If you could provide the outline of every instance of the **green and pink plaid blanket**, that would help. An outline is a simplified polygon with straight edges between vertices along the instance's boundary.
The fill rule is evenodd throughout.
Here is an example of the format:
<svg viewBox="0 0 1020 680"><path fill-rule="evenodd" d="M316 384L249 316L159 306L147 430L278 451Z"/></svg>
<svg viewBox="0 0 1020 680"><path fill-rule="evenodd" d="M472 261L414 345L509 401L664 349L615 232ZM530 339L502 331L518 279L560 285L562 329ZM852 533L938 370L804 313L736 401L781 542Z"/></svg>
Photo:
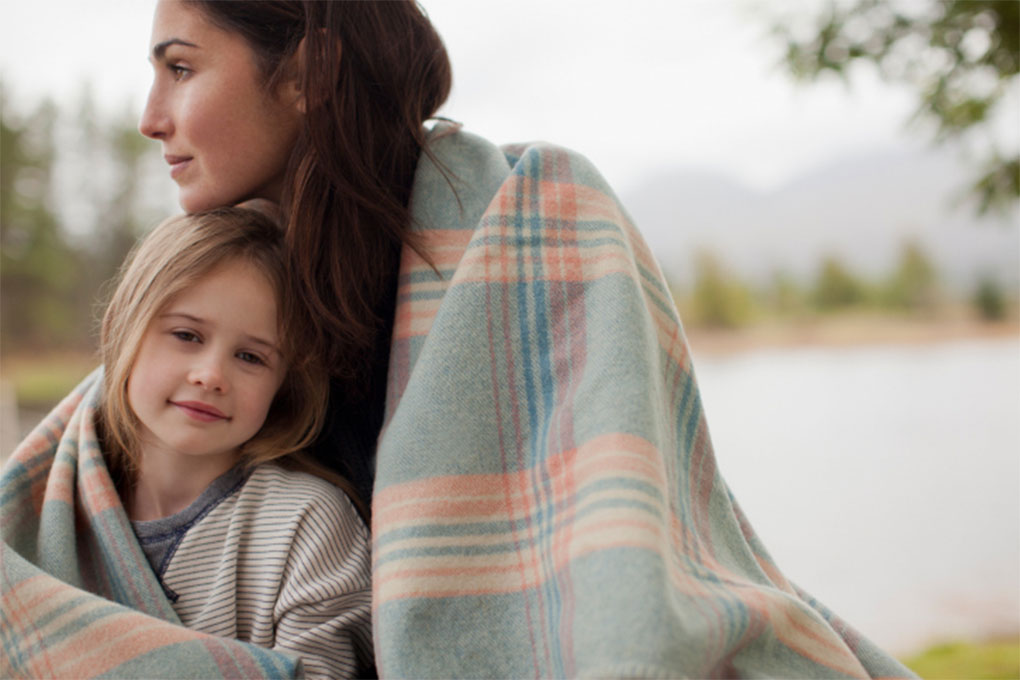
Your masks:
<svg viewBox="0 0 1020 680"><path fill-rule="evenodd" d="M789 583L763 548L719 475L679 317L656 261L605 182L584 157L547 144L499 149L462 131L432 142L448 177L424 159L416 175L412 206L439 273L410 252L402 263L390 372L387 423L380 441L373 513L375 635L380 674L393 677L845 677L910 676L910 672Z"/></svg>
<svg viewBox="0 0 1020 680"><path fill-rule="evenodd" d="M379 444L373 518L375 639L379 670L383 677L906 677L911 673L788 582L766 553L719 476L679 319L656 262L601 177L581 156L547 145L501 148L441 124L430 139L443 170L423 158L416 176L411 207L436 269L408 251L402 262L392 351L386 425ZM136 543L98 451L91 419L96 397L94 375L47 418L5 467L0 502L2 611L0 677L286 677L299 671L292 660L271 652L181 629Z"/></svg>

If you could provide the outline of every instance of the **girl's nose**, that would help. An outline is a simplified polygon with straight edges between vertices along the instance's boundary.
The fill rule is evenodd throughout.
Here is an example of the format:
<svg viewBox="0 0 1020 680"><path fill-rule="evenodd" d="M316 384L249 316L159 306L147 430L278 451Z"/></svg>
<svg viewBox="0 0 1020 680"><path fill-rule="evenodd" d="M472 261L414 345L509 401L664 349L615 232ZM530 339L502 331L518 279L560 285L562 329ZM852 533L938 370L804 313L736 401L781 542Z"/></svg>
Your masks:
<svg viewBox="0 0 1020 680"><path fill-rule="evenodd" d="M140 119L138 128L141 134L152 139L164 140L172 134L172 123L155 85L150 90L148 98Z"/></svg>
<svg viewBox="0 0 1020 680"><path fill-rule="evenodd" d="M222 365L216 357L206 357L193 366L188 377L190 383L207 391L214 391L225 394L228 390L229 384Z"/></svg>

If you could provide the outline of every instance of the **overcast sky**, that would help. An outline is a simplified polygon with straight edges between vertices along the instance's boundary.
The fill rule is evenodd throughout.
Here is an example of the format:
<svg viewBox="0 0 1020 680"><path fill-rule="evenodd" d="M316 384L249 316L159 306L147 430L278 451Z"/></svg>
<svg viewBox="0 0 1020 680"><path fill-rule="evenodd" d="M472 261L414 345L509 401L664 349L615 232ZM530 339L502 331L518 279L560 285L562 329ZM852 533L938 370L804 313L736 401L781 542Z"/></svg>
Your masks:
<svg viewBox="0 0 1020 680"><path fill-rule="evenodd" d="M909 92L883 83L863 68L850 89L834 81L798 87L777 67L778 47L767 39L767 24L754 10L770 6L737 0L588 0L426 0L422 1L447 44L454 67L455 90L443 113L498 143L543 139L573 148L590 157L621 193L658 168L681 166L713 170L765 191L817 166L849 154L923 144L924 136L903 129L913 105ZM141 109L150 75L146 58L154 0L0 0L0 71L10 103L22 110L45 94L69 101L89 82L105 107ZM818 0L806 0L807 8L821 6Z"/></svg>

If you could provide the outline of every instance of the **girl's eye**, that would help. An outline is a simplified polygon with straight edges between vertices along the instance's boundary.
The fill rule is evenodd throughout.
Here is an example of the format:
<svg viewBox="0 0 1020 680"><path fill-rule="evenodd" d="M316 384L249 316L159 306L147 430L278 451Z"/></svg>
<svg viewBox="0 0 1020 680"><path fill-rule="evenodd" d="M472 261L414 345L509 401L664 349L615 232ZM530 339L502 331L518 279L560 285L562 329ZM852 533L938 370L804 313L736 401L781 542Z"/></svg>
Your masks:
<svg viewBox="0 0 1020 680"><path fill-rule="evenodd" d="M184 342L200 342L201 340L198 335L191 331L183 330L177 330L170 332L174 337Z"/></svg>
<svg viewBox="0 0 1020 680"><path fill-rule="evenodd" d="M266 362L259 356L251 352L241 351L236 355L241 361L255 365L265 365Z"/></svg>

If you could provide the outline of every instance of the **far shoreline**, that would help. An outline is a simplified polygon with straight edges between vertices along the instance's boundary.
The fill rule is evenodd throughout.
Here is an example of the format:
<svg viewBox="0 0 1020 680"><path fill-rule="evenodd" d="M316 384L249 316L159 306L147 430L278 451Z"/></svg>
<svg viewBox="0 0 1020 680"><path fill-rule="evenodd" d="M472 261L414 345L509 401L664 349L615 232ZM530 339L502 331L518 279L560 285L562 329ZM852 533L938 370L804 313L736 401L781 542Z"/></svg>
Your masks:
<svg viewBox="0 0 1020 680"><path fill-rule="evenodd" d="M763 322L736 329L689 328L684 331L694 356L719 357L763 350L857 347L872 345L926 345L959 341L1016 338L1020 343L1020 320L1013 318L995 321L983 321L971 318L944 318L930 319L861 314L806 319Z"/></svg>

